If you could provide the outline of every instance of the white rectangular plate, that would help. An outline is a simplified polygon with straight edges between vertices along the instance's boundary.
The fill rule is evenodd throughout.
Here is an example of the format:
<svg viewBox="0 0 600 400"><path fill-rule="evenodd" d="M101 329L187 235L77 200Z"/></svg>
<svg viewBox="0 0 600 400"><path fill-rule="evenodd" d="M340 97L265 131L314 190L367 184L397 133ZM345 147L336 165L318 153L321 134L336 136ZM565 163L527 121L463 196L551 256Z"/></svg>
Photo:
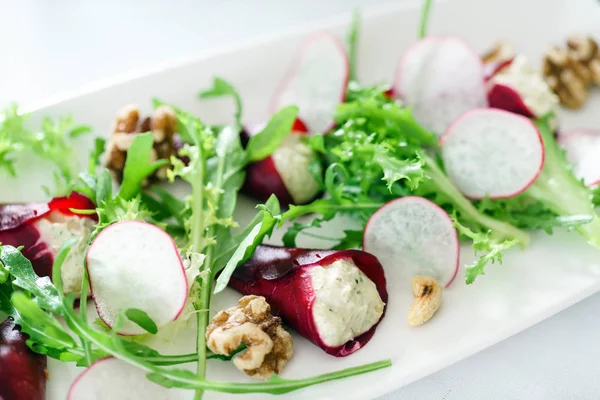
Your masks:
<svg viewBox="0 0 600 400"><path fill-rule="evenodd" d="M600 252L585 244L576 234L561 232L551 237L536 233L532 245L524 251L511 251L505 256L504 265L489 265L485 276L469 287L465 286L462 272L444 296L443 305L433 320L419 328L409 328L404 320L412 297L408 283L394 280L393 266L386 266L389 283L390 300L386 316L369 345L350 357L339 359L330 357L300 337L295 336L296 353L283 375L287 378L298 378L388 358L394 363L391 368L346 380L328 383L285 395L286 399L310 398L315 399L363 399L374 398L430 374L500 341L546 318L600 290ZM73 114L77 121L92 125L98 134L108 136L110 124L117 109L128 103L137 103L149 112L151 98L155 96L194 112L209 121L231 120L232 108L228 101L200 102L196 97L198 89L208 87L215 73L232 81L243 95L245 122L261 122L267 115L268 101L300 41L310 32L319 29L328 29L343 38L351 16L345 15L319 24L293 30L241 44L237 47L165 65L154 70L72 93L35 110L33 120L49 115ZM499 39L505 39L515 43L518 51L527 54L537 65L543 51L553 44L561 44L572 28L599 36L600 6L593 0L578 0L577 7L566 0L493 1L473 0L436 1L429 26L431 33L454 34L468 40L477 50L483 50ZM363 83L391 81L396 62L403 51L415 38L419 17L419 3L403 1L395 5L365 11L360 43L359 74ZM39 185L48 181L50 175L37 167L18 181L3 178L0 202L29 201L44 198ZM48 396L50 400L63 400L70 384L81 370L69 365L50 361ZM590 105L583 112L561 115L561 126L569 128L598 126ZM210 379L239 380L246 379L229 363L210 361ZM192 326L178 337L176 346L168 347L172 351L192 350L194 346ZM231 291L215 297L213 311L232 305L239 296ZM249 215L252 204L243 200L239 213L242 219ZM328 231L340 231L345 223L338 221L324 228ZM463 247L463 261L472 260L470 247ZM80 159L85 159L89 143L81 143ZM245 399L265 399L266 395L247 395ZM225 398L229 396L209 393L206 398ZM318 242L306 241L300 244L319 246ZM177 398L192 398L189 391ZM164 347L159 337L154 342Z"/></svg>

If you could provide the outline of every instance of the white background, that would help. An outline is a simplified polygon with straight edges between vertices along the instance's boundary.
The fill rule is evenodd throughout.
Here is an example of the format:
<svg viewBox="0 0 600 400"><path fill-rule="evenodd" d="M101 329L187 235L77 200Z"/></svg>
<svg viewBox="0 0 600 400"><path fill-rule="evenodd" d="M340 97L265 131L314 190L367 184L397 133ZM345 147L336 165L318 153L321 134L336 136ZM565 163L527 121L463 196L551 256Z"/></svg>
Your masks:
<svg viewBox="0 0 600 400"><path fill-rule="evenodd" d="M0 0L0 105L13 101L24 104L40 101L59 93L93 81L102 80L127 72L144 69L169 59L177 58L238 40L343 12L358 6L387 2L392 0L221 0L174 1L158 0L136 1L41 0L19 1ZM419 399L448 400L488 399L492 400L525 399L531 400L600 399L600 317L600 295L596 295L538 325L453 366L382 398L409 400ZM400 338L389 346L411 346ZM577 7L577 0L573 0L573 7Z"/></svg>

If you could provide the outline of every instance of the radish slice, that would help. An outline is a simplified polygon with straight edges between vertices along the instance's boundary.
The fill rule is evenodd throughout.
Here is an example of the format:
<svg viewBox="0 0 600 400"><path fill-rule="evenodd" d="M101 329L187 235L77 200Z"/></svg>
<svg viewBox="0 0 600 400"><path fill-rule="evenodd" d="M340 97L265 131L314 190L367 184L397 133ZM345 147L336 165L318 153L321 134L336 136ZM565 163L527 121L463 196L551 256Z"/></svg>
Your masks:
<svg viewBox="0 0 600 400"><path fill-rule="evenodd" d="M95 362L77 377L71 386L67 395L67 400L104 400L127 399L162 400L174 398L178 391L164 387L148 380L144 371L115 358L107 357Z"/></svg>
<svg viewBox="0 0 600 400"><path fill-rule="evenodd" d="M458 271L459 263L459 245L458 236L450 216L441 208L432 202L422 197L405 197L387 202L368 221L364 232L363 249L377 257L386 269L398 269L402 271L399 275L408 283L415 275L424 275L434 277L443 287L448 287L454 279Z"/></svg>
<svg viewBox="0 0 600 400"><path fill-rule="evenodd" d="M574 131L562 132L558 138L559 144L565 149L568 162L573 165L573 172L575 176L583 180L585 185L589 187L595 186L600 183L600 131L590 130L572 130Z"/></svg>
<svg viewBox="0 0 600 400"><path fill-rule="evenodd" d="M401 98L412 109L415 119L426 128L440 136L456 118L464 112L475 108L487 106L486 92L484 82L484 72L482 62L478 55L462 40L452 37L428 37L412 45L404 54L398 64L394 89L395 95Z"/></svg>
<svg viewBox="0 0 600 400"><path fill-rule="evenodd" d="M536 179L541 171L544 161L544 148L540 134L535 125L526 117L497 109L478 109L467 112L457 119L441 138L442 154L447 174L459 189L468 197L473 199L490 198L507 198L515 196L526 190Z"/></svg>
<svg viewBox="0 0 600 400"><path fill-rule="evenodd" d="M107 227L93 240L87 255L87 267L90 279L91 293L100 317L109 327L114 326L121 312L131 308L136 308L145 311L159 327L176 319L183 310L188 294L188 284L183 264L173 239L166 232L155 226L141 221L123 221ZM119 333L128 335L145 334L145 330L127 319Z"/></svg>
<svg viewBox="0 0 600 400"><path fill-rule="evenodd" d="M325 133L334 126L333 116L336 108L344 100L349 76L349 62L347 54L343 46L336 37L326 32L320 32L311 36L305 40L296 54L293 62L282 82L281 82L271 103L271 112L275 112L285 106L290 105L295 105L299 107L299 117L307 126L310 133Z"/></svg>

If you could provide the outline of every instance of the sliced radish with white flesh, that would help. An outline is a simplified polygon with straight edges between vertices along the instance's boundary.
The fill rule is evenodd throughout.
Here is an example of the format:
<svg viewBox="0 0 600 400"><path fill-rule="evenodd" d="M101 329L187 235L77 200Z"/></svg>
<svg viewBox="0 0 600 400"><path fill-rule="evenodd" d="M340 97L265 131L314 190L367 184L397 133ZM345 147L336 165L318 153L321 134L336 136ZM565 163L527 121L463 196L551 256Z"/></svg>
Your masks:
<svg viewBox="0 0 600 400"><path fill-rule="evenodd" d="M497 109L478 109L467 112L459 117L444 134L440 141L443 159L447 174L457 187L469 198L480 199L487 197L495 199L513 197L525 191L538 177L543 166L545 153L540 133L532 121L523 116Z"/></svg>
<svg viewBox="0 0 600 400"><path fill-rule="evenodd" d="M394 88L395 95L401 98L406 105L411 107L415 119L426 128L440 136L456 118L464 112L475 108L487 106L486 92L484 82L484 71L481 59L464 41L453 37L429 37L419 41L410 47L404 54L398 64Z"/></svg>
<svg viewBox="0 0 600 400"><path fill-rule="evenodd" d="M573 165L573 172L575 176L583 180L585 185L591 187L600 184L600 131L590 130L572 130L574 131L561 132L558 138L559 144L565 149L566 153L567 161Z"/></svg>
<svg viewBox="0 0 600 400"><path fill-rule="evenodd" d="M67 395L67 400L107 400L126 399L162 400L178 398L179 390L169 389L148 380L146 376L146 372L121 360L111 357L96 361L80 374L72 384Z"/></svg>
<svg viewBox="0 0 600 400"><path fill-rule="evenodd" d="M307 126L310 133L325 133L334 126L333 117L337 106L344 100L349 76L349 59L344 47L336 37L326 32L319 32L308 37L301 46L271 102L271 112L275 112L285 106L296 105L299 109L299 117Z"/></svg>
<svg viewBox="0 0 600 400"><path fill-rule="evenodd" d="M490 107L497 108L523 115L530 118L538 118L548 113L557 111L558 107L558 98L552 91L539 72L535 71L524 56L520 55L515 58L503 68L498 70L489 80L488 99Z"/></svg>
<svg viewBox="0 0 600 400"><path fill-rule="evenodd" d="M122 312L132 308L143 310L159 326L175 320L183 310L188 296L188 283L179 252L172 238L166 232L155 226L141 221L123 221L107 227L93 240L87 255L87 267L90 279L91 293L100 317L110 328L114 326ZM118 333L132 335L146 333L142 328L127 319Z"/></svg>
<svg viewBox="0 0 600 400"><path fill-rule="evenodd" d="M458 271L459 261L459 244L457 232L453 226L453 221L445 211L431 201L421 197L405 197L388 202L372 215L367 224L364 232L363 249L377 257L386 269L394 269L402 279L408 285L412 278L418 275L430 276L436 279L442 287L448 287L454 279Z"/></svg>

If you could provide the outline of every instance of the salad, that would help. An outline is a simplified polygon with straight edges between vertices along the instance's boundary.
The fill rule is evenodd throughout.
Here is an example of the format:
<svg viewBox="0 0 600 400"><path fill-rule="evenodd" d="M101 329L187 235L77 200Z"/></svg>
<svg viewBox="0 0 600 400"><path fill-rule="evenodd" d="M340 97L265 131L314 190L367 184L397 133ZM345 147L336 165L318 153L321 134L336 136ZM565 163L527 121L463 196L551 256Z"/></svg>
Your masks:
<svg viewBox="0 0 600 400"><path fill-rule="evenodd" d="M591 38L570 38L567 50L555 48L547 55L542 72L532 68L527 59L503 44L481 57L464 41L452 36L425 36L431 1L426 0L417 40L399 59L395 76L378 85L362 85L357 74L359 19L356 15L345 43L326 31L307 37L271 101L271 118L259 126L244 125L243 99L225 78L216 77L211 87L199 92L199 99L228 96L236 106L233 124L211 125L176 105L153 98L154 112L146 117L132 104L118 111L108 140L97 138L85 171L75 166L72 139L93 132L69 118L47 120L33 130L14 105L4 110L0 124L0 170L18 179L16 158L24 154L51 162L56 167L47 202L0 205L0 358L0 399L44 399L48 357L85 368L71 384L67 399L170 398L176 390L186 390L198 400L207 392L280 394L389 367L390 359L300 379L281 377L294 355L293 330L331 357L352 357L373 339L394 295L385 278L394 270L394 284L412 291L415 300L406 311L409 326L421 326L440 312L444 290L457 282L461 243L470 243L477 259L465 268L465 284L474 284L508 249L528 247L531 231L567 228L582 236L591 246L600 247L600 221L595 211L600 173L594 153L600 137L596 131L557 132L559 106L578 107L583 103L589 86L598 82L598 48ZM164 355L148 344L155 337L177 340L177 331L190 324L196 328L195 352ZM339 217L353 221L353 227L332 238L318 236L332 245L317 249L296 247L297 237L319 235L318 227ZM251 380L230 382L207 379L210 358L231 364ZM254 218L244 225L234 219L238 196L250 196L258 201ZM221 310L211 306L211 299L229 287L240 294L238 301ZM191 195L179 199L169 190L176 181L188 184ZM265 244L275 230L285 230L282 245Z"/></svg>

